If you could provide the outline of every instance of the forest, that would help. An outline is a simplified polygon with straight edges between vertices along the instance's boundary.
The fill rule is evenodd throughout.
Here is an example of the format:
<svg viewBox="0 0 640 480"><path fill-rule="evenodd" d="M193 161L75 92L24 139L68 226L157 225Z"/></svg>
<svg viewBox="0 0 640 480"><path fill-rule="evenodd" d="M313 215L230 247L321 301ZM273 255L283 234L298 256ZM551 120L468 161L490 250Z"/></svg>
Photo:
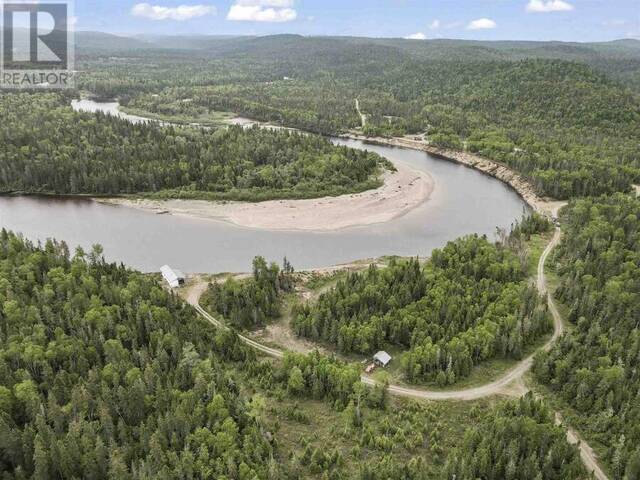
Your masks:
<svg viewBox="0 0 640 480"><path fill-rule="evenodd" d="M167 117L195 118L215 112L234 112L245 116L324 134L360 132L361 120L355 108L356 97L368 119L363 133L373 136L423 135L430 144L475 153L504 163L525 175L541 193L558 199L629 191L631 183L640 183L640 160L636 140L640 134L640 86L633 75L640 70L640 49L633 41L628 44L570 45L518 42L485 43L461 42L415 42L376 39L315 38L285 35L229 40L201 39L211 50L187 48L179 54L169 49L144 53L148 59L133 63L88 54L84 61L91 73L80 79L82 87L102 98L118 97L127 107Z"/></svg>
<svg viewBox="0 0 640 480"><path fill-rule="evenodd" d="M640 199L619 195L573 201L563 216L563 229L566 234L557 254L561 281L556 295L569 309L568 318L574 328L548 353L541 354L536 358L534 370L537 379L550 388L565 405L571 408L572 416L590 441L594 440L615 479L640 479L640 318Z"/></svg>
<svg viewBox="0 0 640 480"><path fill-rule="evenodd" d="M469 236L451 242L444 248L433 252L430 260L423 267L417 259L393 261L387 268L381 269L372 264L364 273L351 273L332 289L321 295L315 304L305 304L297 307L292 319L292 328L298 335L333 345L341 352L369 354L390 345L400 346L407 351L400 358L405 377L410 383L422 380L436 383L441 386L454 384L456 380L468 376L474 366L493 358L522 358L524 349L552 330L552 325L544 303L527 279L527 255L518 256L509 246L490 243L485 237ZM534 221L528 221L516 232L519 237L530 226L538 226Z"/></svg>
<svg viewBox="0 0 640 480"><path fill-rule="evenodd" d="M252 416L251 402L241 397L229 365L254 363L254 354L242 346L233 334L195 327L200 322L193 311L149 277L103 261L99 247L87 254L79 249L72 257L65 244L49 241L41 249L4 230L0 235L0 469L2 478L185 478L197 474L204 478L231 476L238 478L266 477L273 446Z"/></svg>
<svg viewBox="0 0 640 480"><path fill-rule="evenodd" d="M380 172L393 166L376 154L332 145L329 141L319 136L257 128L245 129L239 126L214 130L176 127L160 127L155 124L134 124L111 116L72 112L66 95L51 93L39 93L0 94L0 114L4 120L0 130L2 149L0 160L0 192L105 195L145 195L157 198L193 198L213 200L240 200L257 201L278 198L310 198L364 191L381 185Z"/></svg>
<svg viewBox="0 0 640 480"><path fill-rule="evenodd" d="M236 280L232 277L221 283L216 281L210 284L207 290L203 295L200 302L208 311L215 312L221 315L234 326L241 329L251 329L264 325L266 321L276 319L281 313L281 304L282 296L293 290L294 282L292 275L294 271L293 267L285 257L282 269L275 263L269 264L261 257L255 257L252 266L252 276L247 279Z"/></svg>
<svg viewBox="0 0 640 480"><path fill-rule="evenodd" d="M405 401L391 397L384 384L369 389L359 380L362 367L327 355L287 353L283 360L261 359L230 331L216 330L152 277L104 260L101 247L71 252L64 242L32 243L11 232L0 230L0 479L304 479L585 479L577 449L567 443L564 428L553 425L555 409L591 444L612 480L640 480L640 200L627 194L640 180L640 47L633 41L604 44L568 44L524 42L412 42L391 39L307 38L294 35L232 39L147 38L111 43L111 36L80 34L80 89L102 99L118 98L125 108L188 121L229 112L323 134L352 133L423 136L430 144L477 153L520 171L543 195L572 200L561 216L564 239L548 265L559 288L554 292L570 326L551 350L535 356L532 381L547 401L528 396L510 402L494 398L462 404ZM73 112L68 103L80 93L31 93L0 94L0 193L116 195L251 201L336 195L378 187L382 171L393 167L377 155L334 146L321 136L260 129L139 126L105 115ZM348 274L314 303L296 306L291 326L297 334L346 354L369 354L384 347L402 351L399 362L406 381L447 387L469 376L475 367L496 359L517 359L553 330L546 304L531 283L526 240L552 228L548 221L534 215L515 226L510 234L499 230L497 243L474 235L452 241L428 259L394 259L387 266ZM293 291L293 268L285 258L282 268L257 256L251 277L211 283L202 304L240 330L261 327L282 314L285 297ZM354 104L357 97L368 121L364 130Z"/></svg>
<svg viewBox="0 0 640 480"><path fill-rule="evenodd" d="M484 479L489 480L531 479L555 479L560 480L586 478L577 447L568 445L563 428L555 426L552 412L539 400L530 393L518 400L506 403L493 411L476 426L469 428L465 434L462 445L454 450L449 457L445 470L444 478L464 480Z"/></svg>
<svg viewBox="0 0 640 480"><path fill-rule="evenodd" d="M571 466L575 452L558 438L557 428L543 422L542 406L510 407L499 402L472 409L390 400L385 387L367 388L360 381L360 368L320 354L287 354L281 363L262 361L230 331L216 330L198 318L195 311L157 283L155 278L103 260L101 246L71 254L66 244L50 241L37 246L4 229L0 234L0 479L88 478L113 480L147 478L188 479L217 478L259 480L316 478L373 480L395 478L420 480L442 478L445 466L452 469L456 458L450 453L470 416L481 419L489 412L506 410L519 436L518 448L522 458L556 472L558 464L548 465L547 452ZM320 449L312 437L313 412L323 411L333 447ZM567 466L562 471L572 478L573 469ZM540 445L540 437L554 440ZM501 414L495 413L496 429ZM295 442L287 439L296 431Z"/></svg>

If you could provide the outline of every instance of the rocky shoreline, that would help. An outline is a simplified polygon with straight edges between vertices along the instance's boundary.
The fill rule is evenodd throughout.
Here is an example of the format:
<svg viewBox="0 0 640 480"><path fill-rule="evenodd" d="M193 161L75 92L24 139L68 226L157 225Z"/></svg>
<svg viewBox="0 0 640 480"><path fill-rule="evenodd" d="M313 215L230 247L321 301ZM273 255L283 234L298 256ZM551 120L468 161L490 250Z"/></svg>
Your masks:
<svg viewBox="0 0 640 480"><path fill-rule="evenodd" d="M493 177L512 187L533 210L544 215L553 216L559 205L564 203L541 197L537 193L535 187L527 180L519 174L503 164L470 153L445 149L426 144L424 141L403 137L393 137L389 138L379 137L369 137L353 134L347 134L342 137L377 145L407 148L423 151L435 157L454 162L477 170Z"/></svg>

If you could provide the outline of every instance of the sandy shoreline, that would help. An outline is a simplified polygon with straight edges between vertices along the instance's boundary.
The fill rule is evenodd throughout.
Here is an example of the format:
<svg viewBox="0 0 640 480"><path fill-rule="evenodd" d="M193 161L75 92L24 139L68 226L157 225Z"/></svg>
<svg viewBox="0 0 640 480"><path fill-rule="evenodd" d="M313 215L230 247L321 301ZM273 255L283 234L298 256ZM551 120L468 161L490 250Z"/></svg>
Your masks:
<svg viewBox="0 0 640 480"><path fill-rule="evenodd" d="M157 213L167 213L229 222L240 226L278 230L308 230L327 231L386 222L405 214L428 199L435 186L433 180L429 175L413 170L414 174L425 177L416 182L425 184L418 188L404 177L396 185L409 187L399 195L385 196L395 191L387 184L394 181L385 177L385 186L380 189L359 194L310 200L282 201L273 201L254 204L231 202L226 204L201 201L139 201L116 199L98 200L104 203L123 205ZM422 151L437 157L464 165L494 177L512 187L533 210L548 216L556 216L559 209L567 203L539 197L532 183L505 165L470 153L445 149L429 145L410 136L389 138L381 137L369 137L352 133L340 137L362 141L366 143L407 148ZM270 128L282 128L258 121L238 117L229 122L247 126L258 125ZM123 117L128 117L118 110L119 105L114 103L115 111ZM403 165L395 165L399 170L403 170ZM634 186L639 196L640 186ZM372 194L380 191L379 197ZM269 218L262 218L266 212Z"/></svg>
<svg viewBox="0 0 640 480"><path fill-rule="evenodd" d="M244 227L274 230L304 230L327 231L387 222L404 215L428 199L435 186L432 178L427 174L412 170L418 178L407 180L407 166L396 165L400 171L395 175L386 177L384 186L377 190L354 195L307 200L290 200L255 203L230 202L226 203L215 202L179 200L161 201L117 199L99 199L104 203L122 205L156 213L166 213L227 222ZM340 136L373 144L400 147L423 151L434 156L468 166L497 179L512 187L532 209L544 215L555 216L558 210L566 203L540 197L531 183L506 165L466 152L449 150L433 146L409 136L388 138L382 137L369 137L352 133ZM230 123L252 125L256 124L271 128L285 128L247 119L237 118ZM635 186L636 193L640 195L640 186ZM120 105L114 104L117 112ZM400 186L400 194L396 189Z"/></svg>
<svg viewBox="0 0 640 480"><path fill-rule="evenodd" d="M115 198L109 199L95 199L102 203L130 207L149 212L185 216L193 218L221 221L248 228L275 230L330 231L359 226L364 226L387 222L403 216L429 199L435 187L435 182L429 174L411 168L401 163L396 163L396 173L386 172L384 176L384 185L376 190L371 190L356 194L305 200L276 200L257 203L237 202L214 202L199 200L160 200Z"/></svg>

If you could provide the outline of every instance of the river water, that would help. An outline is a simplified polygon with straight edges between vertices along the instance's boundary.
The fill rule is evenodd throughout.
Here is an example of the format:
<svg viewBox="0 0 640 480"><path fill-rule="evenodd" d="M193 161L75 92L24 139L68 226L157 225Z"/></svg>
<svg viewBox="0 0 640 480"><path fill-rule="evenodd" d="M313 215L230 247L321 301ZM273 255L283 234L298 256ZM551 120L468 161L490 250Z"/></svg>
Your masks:
<svg viewBox="0 0 640 480"><path fill-rule="evenodd" d="M253 256L258 255L279 262L286 255L297 269L324 267L366 258L373 258L385 255L426 256L433 250L460 236L473 233L485 234L494 239L496 227L507 228L521 216L526 206L523 200L505 184L472 169L413 150L365 144L359 141L333 138L334 143L377 152L395 163L402 163L431 174L437 184L431 199L401 218L382 224L330 232L265 231L240 227L222 222L148 213L125 207L104 205L88 199L37 197L0 197L0 226L18 232L33 240L43 240L51 237L66 241L73 248L79 245L86 249L97 243L103 245L107 259L124 263L146 272L158 271L161 265L169 264L186 272L212 273L249 271ZM145 121L139 117L130 117L118 112L117 104L100 104L84 100L73 104L76 109L110 112L137 121Z"/></svg>

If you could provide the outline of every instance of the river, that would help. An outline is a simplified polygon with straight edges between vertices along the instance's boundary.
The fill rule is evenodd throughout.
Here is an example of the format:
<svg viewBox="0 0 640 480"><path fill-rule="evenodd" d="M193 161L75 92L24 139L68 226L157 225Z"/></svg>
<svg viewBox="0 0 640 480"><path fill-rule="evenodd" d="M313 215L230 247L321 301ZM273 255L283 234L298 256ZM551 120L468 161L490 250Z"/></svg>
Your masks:
<svg viewBox="0 0 640 480"><path fill-rule="evenodd" d="M429 172L437 184L431 199L401 218L382 224L323 233L254 230L214 221L148 213L125 207L105 205L89 199L21 196L15 197L0 197L0 226L18 232L33 240L43 240L51 237L66 241L73 248L78 245L88 248L97 242L103 246L107 260L119 261L146 272L158 271L161 265L169 264L186 272L204 273L249 271L252 257L259 255L278 262L286 255L297 269L316 268L386 255L427 256L433 250L460 236L473 233L486 234L493 239L497 227L508 228L527 208L524 202L511 188L499 181L474 170L415 150L369 145L360 141L332 138L334 143L377 152L395 163L404 163L416 169ZM119 113L116 103L102 104L85 100L73 103L76 109L110 112L138 122L146 120Z"/></svg>

